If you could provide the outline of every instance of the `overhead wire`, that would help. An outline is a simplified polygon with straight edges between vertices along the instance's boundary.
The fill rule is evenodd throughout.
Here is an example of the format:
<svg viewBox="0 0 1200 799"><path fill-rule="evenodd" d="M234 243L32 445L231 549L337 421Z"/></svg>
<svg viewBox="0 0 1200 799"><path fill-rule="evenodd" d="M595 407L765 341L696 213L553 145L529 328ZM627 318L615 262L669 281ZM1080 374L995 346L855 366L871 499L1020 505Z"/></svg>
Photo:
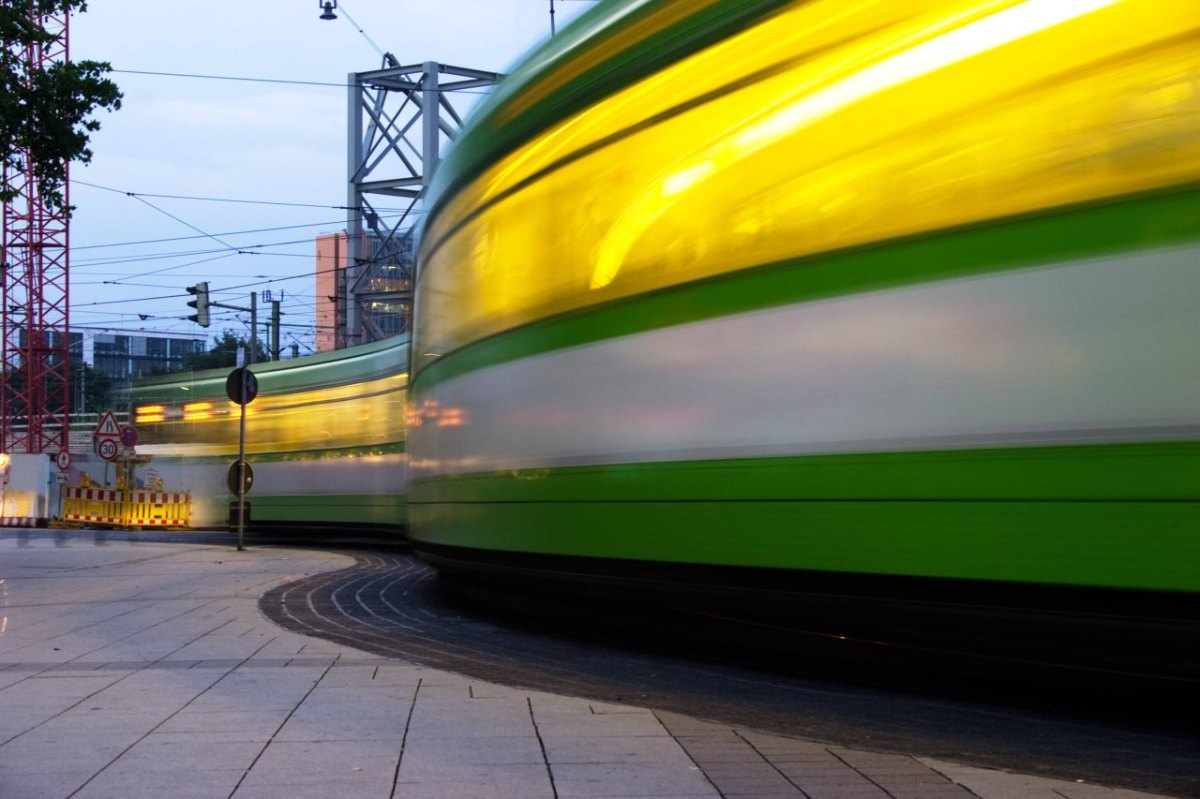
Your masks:
<svg viewBox="0 0 1200 799"><path fill-rule="evenodd" d="M344 82L331 82L304 80L263 78L254 77L219 75L142 70L118 69L114 68L109 71L115 74L124 74L163 77L217 80L243 82L302 85L346 89L350 84Z"/></svg>
<svg viewBox="0 0 1200 799"><path fill-rule="evenodd" d="M130 192L76 180L77 184L122 194L191 229L200 235L152 241L99 245L76 249L97 249L103 247L132 246L204 238L214 241L226 250L196 250L173 253L160 253L129 257L103 258L75 266L98 267L210 254L214 257L128 275L121 279L97 281L101 285L138 285L145 288L161 288L154 284L137 284L134 280L238 255L266 255L311 258L310 254L263 252L268 249L310 243L311 239L264 243L239 247L227 241L228 237L279 229L292 229L337 223L333 222L217 234L207 232L152 202L149 198L157 199L236 203L269 206L325 208L336 210L362 210L343 205L332 205ZM319 86L343 88L351 84L339 83L144 71L116 69L114 73ZM336 267L277 277L256 276L257 280L221 289L221 293L282 283L300 279L312 279L318 275L339 271ZM347 12L347 19L387 63L389 57ZM135 300L92 301L75 307L82 313L95 313L84 309L91 306L114 305L131 302ZM317 305L303 302L293 293L291 303L315 314ZM154 297L139 297L136 301L170 299L187 295L173 294ZM401 217L419 214L410 207L396 215ZM158 317L138 314L139 320L175 318L168 316ZM291 325L287 326L315 330L313 325ZM378 212L392 209L374 209Z"/></svg>
<svg viewBox="0 0 1200 799"><path fill-rule="evenodd" d="M349 206L261 200L253 200L230 198L222 198L186 195L175 195L125 191L72 178L72 184L85 186L112 192L118 192L131 197L148 197L152 198L244 204L299 207L324 208L339 210L360 210Z"/></svg>
<svg viewBox="0 0 1200 799"><path fill-rule="evenodd" d="M206 236L183 236L157 239L151 239L78 246L72 246L72 252L95 249L113 248L127 246L133 247L164 243L168 243L206 238ZM303 224L249 229L223 232L215 235L228 236L246 235L316 227L327 227L333 225L344 224L345 219L334 220ZM388 220L402 217L406 214L400 209L387 209L390 213L381 213L379 218ZM425 211L413 209L407 216L419 216L424 215ZM311 239L297 240L311 242Z"/></svg>
<svg viewBox="0 0 1200 799"><path fill-rule="evenodd" d="M162 77L196 79L255 83L278 84L288 84L342 89L355 88L358 84L346 82L333 82L236 76L142 70L116 69L110 69L110 73ZM476 89L467 88L463 89L455 89L456 93L467 94L485 95L489 92L483 88Z"/></svg>
<svg viewBox="0 0 1200 799"><path fill-rule="evenodd" d="M356 29L386 63L390 54L386 53L378 46L358 23L354 20L346 9L344 4L337 9L345 16L347 22L353 25Z"/></svg>
<svg viewBox="0 0 1200 799"><path fill-rule="evenodd" d="M157 240L148 243L157 243L211 237L227 249L192 250L129 256L112 256L82 261L75 259L74 266L87 269L95 267L165 260L173 258L203 255L217 255L213 258L208 258L158 269L125 274L124 279L97 281L91 281L83 285L109 284L114 285L132 285L128 281L176 270L189 266L239 254L256 255L268 254L277 258L311 258L311 253L265 252L267 249L312 244L312 238L294 239L241 246L230 250L233 246L218 236L202 231L177 217L169 216L198 231L201 235ZM201 199L215 201L258 203L262 201L228 200L221 198L208 198L186 197L182 195L144 195L97 184L79 181L83 185L140 199L145 196L153 196L186 199ZM219 234L226 237L279 230L318 226L335 222L259 229ZM410 208L405 210L387 209L396 210L395 214L381 214L385 218L401 217L418 214ZM121 244L95 245L95 247L115 247ZM99 276L105 273L91 271L93 275ZM314 272L307 272L302 276L312 276ZM126 243L131 246L142 242ZM290 204L304 206L311 204ZM349 206L339 206L348 210ZM266 275L260 279L269 279Z"/></svg>

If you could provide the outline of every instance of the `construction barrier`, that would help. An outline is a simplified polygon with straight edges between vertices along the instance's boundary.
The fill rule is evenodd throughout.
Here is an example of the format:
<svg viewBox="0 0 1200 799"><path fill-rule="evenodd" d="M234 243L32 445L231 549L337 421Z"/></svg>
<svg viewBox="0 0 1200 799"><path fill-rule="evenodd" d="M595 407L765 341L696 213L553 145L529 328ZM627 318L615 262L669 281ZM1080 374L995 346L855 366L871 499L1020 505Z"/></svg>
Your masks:
<svg viewBox="0 0 1200 799"><path fill-rule="evenodd" d="M63 521L78 522L89 524L121 525L121 517L122 491L115 490L65 486L63 490Z"/></svg>
<svg viewBox="0 0 1200 799"><path fill-rule="evenodd" d="M190 518L190 495L186 493L171 493L156 491L126 491L126 503L123 509L127 525L136 527L149 526L188 527Z"/></svg>
<svg viewBox="0 0 1200 799"><path fill-rule="evenodd" d="M169 492L114 489L101 489L79 486L63 486L63 510L62 521L70 523L138 528L149 526L179 528L188 528L190 521L190 494L186 492Z"/></svg>
<svg viewBox="0 0 1200 799"><path fill-rule="evenodd" d="M2 516L0 519L0 527L38 527L45 526L45 520L31 517L22 517Z"/></svg>

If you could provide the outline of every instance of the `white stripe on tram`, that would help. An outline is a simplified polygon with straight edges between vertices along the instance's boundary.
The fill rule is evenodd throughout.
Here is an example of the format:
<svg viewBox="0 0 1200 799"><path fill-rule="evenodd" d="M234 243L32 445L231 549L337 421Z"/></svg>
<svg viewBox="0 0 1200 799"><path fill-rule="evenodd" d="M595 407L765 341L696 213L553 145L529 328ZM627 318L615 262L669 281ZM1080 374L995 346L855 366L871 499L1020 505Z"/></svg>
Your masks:
<svg viewBox="0 0 1200 799"><path fill-rule="evenodd" d="M408 430L413 477L481 471L666 460L1200 438L1200 248L1189 247L905 287L727 316L598 342L480 369L437 384L428 394L421 426Z"/></svg>

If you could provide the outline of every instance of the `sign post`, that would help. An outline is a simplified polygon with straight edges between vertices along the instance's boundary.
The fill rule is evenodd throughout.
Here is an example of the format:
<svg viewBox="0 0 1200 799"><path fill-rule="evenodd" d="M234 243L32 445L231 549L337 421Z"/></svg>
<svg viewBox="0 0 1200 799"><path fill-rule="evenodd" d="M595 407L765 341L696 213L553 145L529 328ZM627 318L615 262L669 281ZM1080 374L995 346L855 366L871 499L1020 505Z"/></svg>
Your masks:
<svg viewBox="0 0 1200 799"><path fill-rule="evenodd" d="M105 468L105 483L108 483L108 470L107 463L116 463L120 454L120 441L122 437L123 429L110 409L101 419L93 433L94 446L97 453L106 463ZM124 474L119 470L118 475ZM119 484L118 488L125 488Z"/></svg>
<svg viewBox="0 0 1200 799"><path fill-rule="evenodd" d="M238 461L232 465L229 477L230 483L234 481L234 470L237 470L236 483L238 502L238 538L237 547L238 551L244 551L243 541L245 522L245 497L252 474L245 460L245 435L246 405L256 397L258 392L258 383L254 374L247 367L240 367L233 370L228 377L226 383L227 396L240 406L239 443L239 452Z"/></svg>

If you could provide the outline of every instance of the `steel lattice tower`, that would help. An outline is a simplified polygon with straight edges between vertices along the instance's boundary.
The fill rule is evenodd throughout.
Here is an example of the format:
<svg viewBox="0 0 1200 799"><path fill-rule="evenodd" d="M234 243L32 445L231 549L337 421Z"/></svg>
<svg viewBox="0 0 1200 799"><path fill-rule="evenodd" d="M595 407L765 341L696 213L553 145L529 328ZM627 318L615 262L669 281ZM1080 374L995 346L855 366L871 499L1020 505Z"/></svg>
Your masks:
<svg viewBox="0 0 1200 799"><path fill-rule="evenodd" d="M494 85L501 76L496 73L430 62L401 66L390 53L385 55L383 68L349 75L347 244L348 260L336 300L338 328L344 330L338 347L378 340L408 330L414 274L411 241L412 214L436 168L445 145L457 138L463 118L452 102L466 91ZM394 331L381 330L371 308L377 304L393 304L402 308ZM374 203L384 201L408 200L407 208L397 214L378 209ZM364 233L370 233L370 245Z"/></svg>
<svg viewBox="0 0 1200 799"><path fill-rule="evenodd" d="M20 160L20 168L5 170L4 184L17 193L13 200L3 206L3 237L0 249L3 384L0 393L0 451L10 453L37 453L67 449L69 431L69 357L68 226L69 182L63 185L64 208L51 210L44 202L28 152ZM52 42L25 47L23 55L27 75L32 75L55 62L68 59L68 14L39 16L30 5L33 22L55 37Z"/></svg>

